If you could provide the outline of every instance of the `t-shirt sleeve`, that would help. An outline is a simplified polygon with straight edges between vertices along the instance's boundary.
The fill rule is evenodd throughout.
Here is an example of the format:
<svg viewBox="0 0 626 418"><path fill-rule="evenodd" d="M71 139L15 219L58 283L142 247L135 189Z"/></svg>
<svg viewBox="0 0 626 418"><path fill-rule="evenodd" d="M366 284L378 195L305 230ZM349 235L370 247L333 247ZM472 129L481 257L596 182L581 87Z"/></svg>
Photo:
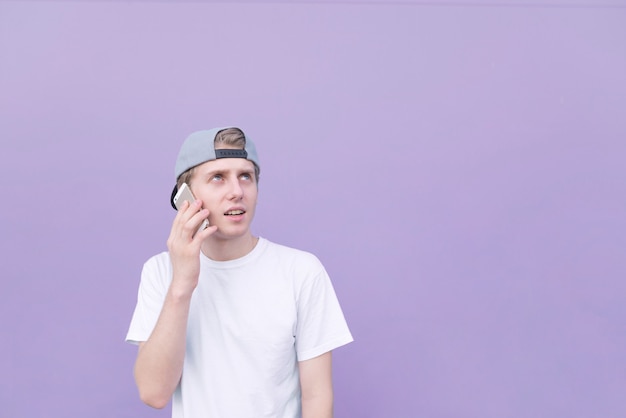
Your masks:
<svg viewBox="0 0 626 418"><path fill-rule="evenodd" d="M308 360L330 351L353 341L352 337L329 276L319 261L315 260L315 274L307 275L300 285L297 301L296 349L298 361Z"/></svg>
<svg viewBox="0 0 626 418"><path fill-rule="evenodd" d="M141 279L138 292L137 302L126 337L126 342L134 344L146 341L149 337L153 330L160 314L171 279L171 269L169 261L169 257L167 253L163 253L150 259L144 264L141 275Z"/></svg>

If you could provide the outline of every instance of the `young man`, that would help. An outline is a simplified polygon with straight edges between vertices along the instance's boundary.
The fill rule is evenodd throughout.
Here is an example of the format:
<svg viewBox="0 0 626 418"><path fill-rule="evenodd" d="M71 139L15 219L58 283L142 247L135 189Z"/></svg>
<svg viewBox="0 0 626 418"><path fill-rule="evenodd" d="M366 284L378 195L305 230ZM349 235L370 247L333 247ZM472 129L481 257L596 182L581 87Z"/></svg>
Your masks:
<svg viewBox="0 0 626 418"><path fill-rule="evenodd" d="M172 399L172 418L332 418L331 350L353 341L329 278L321 263L312 254L282 246L252 235L250 228L257 202L260 165L254 144L237 128L217 128L193 133L183 144L175 165L176 186L172 195L186 182L197 200L191 203L184 202L173 221L167 244L168 250L149 259L143 267L137 303L126 340L139 345L134 371L141 399L150 406L162 408ZM210 222L207 228L198 230L205 218Z"/></svg>

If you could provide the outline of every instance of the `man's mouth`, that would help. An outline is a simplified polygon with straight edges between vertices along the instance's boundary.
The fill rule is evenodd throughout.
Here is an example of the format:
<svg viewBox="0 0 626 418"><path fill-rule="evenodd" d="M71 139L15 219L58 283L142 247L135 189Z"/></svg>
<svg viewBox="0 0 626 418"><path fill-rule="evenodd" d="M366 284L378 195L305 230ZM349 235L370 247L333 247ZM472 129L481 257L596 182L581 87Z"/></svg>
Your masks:
<svg viewBox="0 0 626 418"><path fill-rule="evenodd" d="M245 213L245 211L243 210L230 210L232 211L228 211L224 214L227 216L232 216L241 215Z"/></svg>

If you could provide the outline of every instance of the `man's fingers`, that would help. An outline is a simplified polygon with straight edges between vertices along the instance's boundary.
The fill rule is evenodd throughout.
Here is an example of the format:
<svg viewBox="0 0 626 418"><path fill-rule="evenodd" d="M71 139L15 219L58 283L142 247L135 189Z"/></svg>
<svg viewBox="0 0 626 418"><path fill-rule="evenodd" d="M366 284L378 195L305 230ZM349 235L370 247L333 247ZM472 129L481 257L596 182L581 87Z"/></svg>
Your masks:
<svg viewBox="0 0 626 418"><path fill-rule="evenodd" d="M202 203L199 199L193 202L183 201L173 221L168 241L168 246L171 250L175 246L191 242L199 227L202 221L208 217L209 211L206 209L202 209Z"/></svg>
<svg viewBox="0 0 626 418"><path fill-rule="evenodd" d="M194 235L194 240L197 240L201 242L216 231L217 231L217 226L213 225L212 225L196 233L195 237Z"/></svg>

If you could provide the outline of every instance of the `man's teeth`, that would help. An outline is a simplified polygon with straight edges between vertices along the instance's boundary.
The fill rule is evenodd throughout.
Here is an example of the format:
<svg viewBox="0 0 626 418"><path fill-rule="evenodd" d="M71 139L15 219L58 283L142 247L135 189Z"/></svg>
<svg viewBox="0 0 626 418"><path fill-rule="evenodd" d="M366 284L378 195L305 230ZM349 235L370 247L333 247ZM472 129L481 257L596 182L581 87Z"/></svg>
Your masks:
<svg viewBox="0 0 626 418"><path fill-rule="evenodd" d="M244 213L244 211L242 210L234 210L224 213L227 215L240 215Z"/></svg>

